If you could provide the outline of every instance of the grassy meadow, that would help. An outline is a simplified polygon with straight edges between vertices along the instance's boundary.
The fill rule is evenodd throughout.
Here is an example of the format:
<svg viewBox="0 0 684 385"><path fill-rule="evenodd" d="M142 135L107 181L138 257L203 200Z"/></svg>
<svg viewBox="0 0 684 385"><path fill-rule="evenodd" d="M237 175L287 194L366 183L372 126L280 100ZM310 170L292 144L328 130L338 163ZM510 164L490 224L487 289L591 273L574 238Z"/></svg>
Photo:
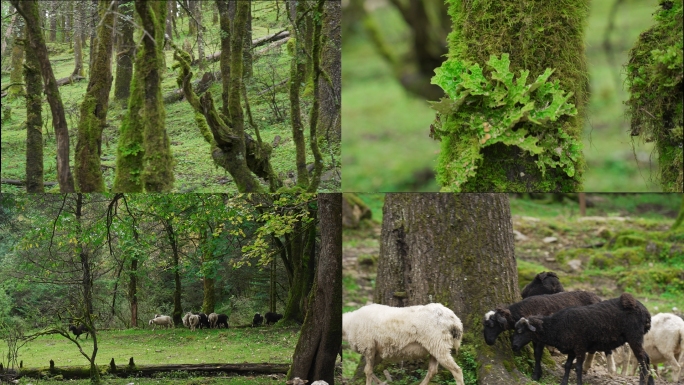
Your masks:
<svg viewBox="0 0 684 385"><path fill-rule="evenodd" d="M438 191L439 186L434 179L433 171L439 150L439 143L429 138L429 127L434 118L434 112L427 103L405 91L393 76L391 68L379 55L360 28L358 33L345 38L343 49L344 64L343 69L343 191ZM640 33L652 25L652 14L658 5L658 0L629 0L621 3L616 12L615 27L609 37L614 51L614 58L609 57L603 47L604 36L614 1L591 1L585 34L586 50L590 80L590 97L583 138L587 167L584 184L585 191L629 191L638 192L661 191L654 178L658 167L652 143L633 142L629 134L629 119L625 114L624 102L629 96L623 85L625 77L623 67L627 62L627 54ZM374 2L372 14L389 45L397 53L407 52L410 41L407 30L399 13L385 2Z"/></svg>
<svg viewBox="0 0 684 385"><path fill-rule="evenodd" d="M255 55L253 79L247 83L250 106L263 141L272 143L277 136L282 138L272 154L271 161L275 171L285 180L295 171L295 148L289 116L290 111L287 85L278 88L275 97L260 92L288 78L290 69L290 57L284 45L259 56ZM185 99L177 102L165 104L167 129L175 162L174 171L175 180L173 192L237 192L236 187L227 171L214 165L211 157L209 144L205 142L195 122L194 111ZM26 110L24 97L13 99L3 98L2 121L2 179L25 179ZM109 126L104 130L102 140L102 164L106 187L111 188L114 179L119 126L126 111L126 104L114 101L114 84L112 84L107 120ZM87 86L87 79L59 88L64 105L71 139L70 146L72 168L80 109ZM255 2L253 6L253 40L286 29L288 22L281 7L279 14L269 3ZM44 98L43 108L44 168L46 182L56 182L56 145L49 106ZM70 76L74 68L73 50L68 43L48 43L50 58L56 79ZM339 181L334 170L339 167L339 149L329 149L326 143L321 149L325 163L320 191L339 191ZM204 6L202 20L207 30L204 36L206 42L205 57L220 51L219 24L212 22L213 6L213 1ZM167 71L163 73L162 96L178 88L172 50L166 50L165 55ZM173 39L179 46L186 38L192 43L196 37L187 35L189 18L181 12L184 17L177 20L180 39ZM305 89L302 94L302 115L306 128L313 94ZM193 81L199 79L205 71L219 72L219 62L208 63L205 70L193 67ZM221 104L221 81L209 87L218 108ZM2 185L2 192L24 192L22 187ZM88 70L89 46L84 48L84 67ZM2 71L2 87L9 83L9 72ZM307 141L307 162L313 162L313 157ZM254 130L245 122L245 130L255 138ZM46 192L58 192L58 186L52 186ZM198 57L197 46L193 45L194 56ZM116 64L114 60L112 74L116 75ZM139 41L139 31L134 38ZM3 57L3 64L10 61ZM256 47L255 52L264 47Z"/></svg>

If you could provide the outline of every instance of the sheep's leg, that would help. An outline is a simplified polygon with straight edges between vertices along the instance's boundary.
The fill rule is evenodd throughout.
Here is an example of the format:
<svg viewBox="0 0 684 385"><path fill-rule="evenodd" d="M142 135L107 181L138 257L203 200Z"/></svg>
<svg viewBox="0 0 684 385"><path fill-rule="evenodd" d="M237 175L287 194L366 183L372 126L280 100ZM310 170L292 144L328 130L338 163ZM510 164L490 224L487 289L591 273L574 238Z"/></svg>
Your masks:
<svg viewBox="0 0 684 385"><path fill-rule="evenodd" d="M594 359L595 354L593 353L589 353L583 365L583 373L586 374L591 367Z"/></svg>
<svg viewBox="0 0 684 385"><path fill-rule="evenodd" d="M364 370L364 372L366 376L366 385L372 385L372 382L374 378L378 383L382 382L375 376L373 372L374 362L374 354L370 354L372 355L367 355L365 356L366 360L366 364Z"/></svg>
<svg viewBox="0 0 684 385"><path fill-rule="evenodd" d="M432 377L437 373L439 364L437 359L433 356L431 355L430 357L429 364L426 376L420 384L421 385L428 385Z"/></svg>
<svg viewBox="0 0 684 385"><path fill-rule="evenodd" d="M640 376L639 385L644 385L646 376L648 376L648 385L653 385L654 383L653 377L651 375L649 370L650 364L650 359L644 349L641 343L629 342L630 347L634 355L639 363L640 371Z"/></svg>
<svg viewBox="0 0 684 385"><path fill-rule="evenodd" d="M572 367L573 360L575 359L575 353L571 351L568 355L567 361L564 365L565 372L561 382L560 385L566 385L568 384L569 374Z"/></svg>
<svg viewBox="0 0 684 385"><path fill-rule="evenodd" d="M614 358L612 354L612 351L606 351L605 354L606 354L607 364L608 370L610 375L615 375L616 373L616 367Z"/></svg>
<svg viewBox="0 0 684 385"><path fill-rule="evenodd" d="M670 351L663 354L663 357L668 361L672 368L672 375L674 383L678 382L681 370L681 367L674 355L674 353Z"/></svg>
<svg viewBox="0 0 684 385"><path fill-rule="evenodd" d="M533 345L534 353L535 364L533 373L532 378L533 380L537 381L542 377L541 360L542 356L545 345L542 343L533 341Z"/></svg>
<svg viewBox="0 0 684 385"><path fill-rule="evenodd" d="M446 352L434 360L450 371L452 375L453 375L457 385L464 385L462 369L458 366L449 352ZM435 365L435 374L439 366ZM432 360L431 358L430 364L432 364Z"/></svg>
<svg viewBox="0 0 684 385"><path fill-rule="evenodd" d="M629 371L629 366L631 362L631 351L630 349L625 347L623 350L623 363L621 371L621 374L624 376L628 375Z"/></svg>
<svg viewBox="0 0 684 385"><path fill-rule="evenodd" d="M575 367L577 378L577 385L582 385L582 378L583 364L585 359L586 353L582 352L577 355L577 359Z"/></svg>

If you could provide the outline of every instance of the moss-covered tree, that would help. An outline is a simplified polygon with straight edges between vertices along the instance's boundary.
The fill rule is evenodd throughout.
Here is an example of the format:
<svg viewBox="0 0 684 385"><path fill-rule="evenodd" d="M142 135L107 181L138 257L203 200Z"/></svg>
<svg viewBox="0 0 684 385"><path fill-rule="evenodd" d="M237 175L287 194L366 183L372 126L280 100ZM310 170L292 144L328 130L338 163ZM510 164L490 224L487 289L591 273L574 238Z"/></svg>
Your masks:
<svg viewBox="0 0 684 385"><path fill-rule="evenodd" d="M76 0L73 14L74 22L74 59L74 69L71 76L84 76L85 72L83 64L83 40L81 37L85 28L84 24L85 12L85 7L84 0Z"/></svg>
<svg viewBox="0 0 684 385"><path fill-rule="evenodd" d="M90 78L85 97L80 108L80 116L78 128L78 139L75 152L75 174L77 189L82 192L104 192L105 188L100 165L102 134L106 122L112 78L111 67L113 22L114 22L117 2L112 3L108 0L99 0L99 10L102 20L99 27L96 51Z"/></svg>
<svg viewBox="0 0 684 385"><path fill-rule="evenodd" d="M136 58L127 113L121 125L117 154L117 166L114 190L124 192L167 192L172 189L174 180L173 169L173 160L165 124L165 113L161 91L161 73L165 70L163 54L165 22L166 18L166 0L150 2L136 0L135 6L144 30L141 47Z"/></svg>
<svg viewBox="0 0 684 385"><path fill-rule="evenodd" d="M35 54L31 49L26 52L26 60L23 71L26 87L26 109L27 113L26 126L27 131L26 152L26 191L29 193L44 193L43 152L42 121L42 97L43 85L40 70L40 65Z"/></svg>
<svg viewBox="0 0 684 385"><path fill-rule="evenodd" d="M34 51L40 65L41 74L45 86L44 90L51 109L53 126L57 143L57 175L61 193L74 192L74 182L69 165L69 135L65 115L64 108L49 58L41 26L37 0L31 0L21 1L17 0L11 0L12 4L23 18L26 24L26 31L28 43L28 48Z"/></svg>
<svg viewBox="0 0 684 385"><path fill-rule="evenodd" d="M116 58L117 66L115 80L114 99L120 101L127 100L130 95L130 88L133 70L133 60L135 56L136 48L133 37L134 31L133 19L134 13L134 4L133 0L122 0L119 6L119 11L122 15L118 22L119 29L121 34L118 52Z"/></svg>
<svg viewBox="0 0 684 385"><path fill-rule="evenodd" d="M25 93L24 87L22 81L22 65L24 61L24 44L22 41L22 37L21 28L16 28L14 31L13 38L14 42L12 46L11 59L10 84L11 84L8 90L8 97L11 99L24 95Z"/></svg>
<svg viewBox="0 0 684 385"><path fill-rule="evenodd" d="M319 136L327 139L329 144L340 143L341 137L341 118L340 114L341 108L341 24L342 16L341 1L325 1L321 38L321 75L319 79L319 92L317 98L320 102L320 112L317 124L317 129Z"/></svg>
<svg viewBox="0 0 684 385"><path fill-rule="evenodd" d="M543 191L564 192L581 190L584 162L581 150L581 139L587 95L587 76L583 36L589 0L573 1L522 0L517 2L483 1L473 3L459 0L448 0L454 29L448 37L449 49L448 59L435 72L433 83L441 86L447 96L432 106L439 112L430 135L442 141L437 170L437 181L448 191Z"/></svg>
<svg viewBox="0 0 684 385"><path fill-rule="evenodd" d="M290 109L290 116L292 128L292 134L296 152L296 185L302 189L307 189L309 182L309 178L306 160L306 147L303 123L301 117L300 97L302 84L305 80L305 73L307 60L304 27L308 4L304 1L296 2L296 10L295 15L291 17L291 39L288 43L288 48L292 57L291 63L289 93Z"/></svg>
<svg viewBox="0 0 684 385"><path fill-rule="evenodd" d="M339 194L318 194L318 203L320 219L321 249L316 266L315 279L309 298L309 307L301 329L300 337L294 352L293 361L287 378L299 377L310 381L317 380L324 380L330 384L334 384L335 363L342 336L342 198Z"/></svg>
<svg viewBox="0 0 684 385"><path fill-rule="evenodd" d="M508 196L504 194L432 194L388 194L385 199L375 296L376 303L399 307L432 303L441 303L453 310L463 323L465 332L458 360L469 354L477 364L477 379L479 384L500 385L520 384L528 382L515 367L514 358L507 339L502 337L493 347L486 345L482 337L484 313L501 304L514 302L520 299L513 240L512 225Z"/></svg>
<svg viewBox="0 0 684 385"><path fill-rule="evenodd" d="M627 84L630 91L630 97L627 103L628 112L631 116L631 136L640 136L644 141L655 141L658 156L659 172L658 179L663 191L682 192L684 187L683 141L684 114L683 55L684 43L682 37L684 33L682 0L661 0L659 8L654 15L656 24L641 35L629 54L630 59L627 68Z"/></svg>

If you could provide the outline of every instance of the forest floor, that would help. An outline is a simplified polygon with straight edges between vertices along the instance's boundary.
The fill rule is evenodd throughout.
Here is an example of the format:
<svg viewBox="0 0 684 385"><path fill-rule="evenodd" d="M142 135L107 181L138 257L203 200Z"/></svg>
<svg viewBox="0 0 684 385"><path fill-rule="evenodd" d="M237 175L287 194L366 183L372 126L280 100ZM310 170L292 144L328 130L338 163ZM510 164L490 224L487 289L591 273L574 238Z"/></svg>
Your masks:
<svg viewBox="0 0 684 385"><path fill-rule="evenodd" d="M263 141L270 143L280 137L270 157L274 170L284 180L292 180L296 169L296 155L289 115L290 111L287 82L274 93L259 94L273 85L288 79L290 68L290 57L284 45L255 57L253 68L254 76L247 83L250 106ZM192 107L184 100L166 104L166 128L175 162L174 171L175 180L173 192L237 192L236 187L227 171L214 165L211 157L209 144L205 142L196 124ZM25 180L26 134L25 126L26 112L24 97L13 99L3 98L1 178ZM119 126L126 112L126 103L114 102L114 85L112 85L107 121L108 125L102 136L102 165L106 188L111 188L114 179ZM76 141L76 128L78 124L81 104L88 83L87 79L59 88L64 105L70 133L70 147L72 168ZM286 29L287 22L282 13L278 16L273 8L258 4L253 8L253 40ZM324 169L319 191L340 191L339 145L330 145L325 138L321 141ZM49 106L44 98L42 114L43 124L45 182L56 182L56 141L52 126ZM74 69L74 54L68 43L48 43L50 58L56 79L68 77ZM212 10L207 6L202 16L207 30L204 37L206 41L205 57L220 51L219 26L211 23ZM162 72L162 95L166 95L178 88L176 81L177 74L173 69L173 51L166 50L166 71ZM309 111L312 103L311 86L302 91L302 118L308 134ZM187 35L188 16L178 22L179 38L175 39L176 45L186 39L193 41L194 37ZM193 66L193 81L199 79L204 72L220 72L219 62L209 63L203 71ZM213 83L209 89L218 107L221 103L221 81ZM3 184L2 192L25 192L24 188ZM9 73L2 70L1 85L9 84ZM87 71L89 59L89 48L84 48L84 65ZM307 163L313 163L313 157L307 141ZM255 138L254 130L245 122L246 131ZM46 192L58 192L58 186L46 188ZM198 58L197 47L193 46L194 56ZM116 74L115 61L111 73ZM8 115L6 109L12 109Z"/></svg>
<svg viewBox="0 0 684 385"><path fill-rule="evenodd" d="M651 314L684 310L684 230L673 233L667 231L676 217L682 198L680 194L641 194L637 195L589 194L587 213L582 219L575 201L559 203L543 200L517 199L511 194L511 208L514 230L516 234L515 246L520 288L524 287L540 271L556 271L566 290L586 290L594 292L604 299L616 297L623 292L630 292L650 310ZM343 312L348 312L372 302L376 276L376 267L380 249L383 194L357 194L372 210L373 220L362 221L358 229L345 229L343 233ZM638 385L638 377L610 377L605 366L595 364L584 380L586 385ZM345 348L343 373L345 378L352 378L361 356ZM559 365L548 370L553 374L543 376L541 384L557 384L561 375L565 356L552 357ZM426 372L420 370L407 375L396 384L411 384L421 379ZM452 384L451 374L439 377ZM655 384L666 383L659 379ZM575 377L571 374L571 384Z"/></svg>

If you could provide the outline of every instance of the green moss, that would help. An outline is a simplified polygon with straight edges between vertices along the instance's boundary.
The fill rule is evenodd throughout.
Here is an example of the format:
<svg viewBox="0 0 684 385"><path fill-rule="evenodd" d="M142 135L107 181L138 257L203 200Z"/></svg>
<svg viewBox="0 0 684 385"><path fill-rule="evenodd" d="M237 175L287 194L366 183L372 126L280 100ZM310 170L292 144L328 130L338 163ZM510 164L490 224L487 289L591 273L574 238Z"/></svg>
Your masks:
<svg viewBox="0 0 684 385"><path fill-rule="evenodd" d="M642 246L646 244L646 239L642 236L631 234L626 234L622 235L618 235L614 244L614 248L627 247Z"/></svg>
<svg viewBox="0 0 684 385"><path fill-rule="evenodd" d="M683 55L684 43L682 37L684 33L682 0L661 0L659 9L654 14L656 25L642 33L629 54L630 59L627 68L627 85L630 92L630 99L626 102L631 119L631 131L633 136L639 135L643 140L656 142L659 159L660 183L664 191L682 191L684 184L684 168L682 143L684 139L683 131L684 121Z"/></svg>
<svg viewBox="0 0 684 385"><path fill-rule="evenodd" d="M450 97L434 105L439 112L432 135L442 140L442 151L437 165L438 180L447 191L580 191L584 165L580 142L586 98L587 78L583 47L583 31L588 5L588 0L573 2L530 0L516 2L448 0L454 27L449 37L449 58L437 72L434 81L442 87ZM537 80L527 85L527 76ZM521 74L514 83L514 73Z"/></svg>

